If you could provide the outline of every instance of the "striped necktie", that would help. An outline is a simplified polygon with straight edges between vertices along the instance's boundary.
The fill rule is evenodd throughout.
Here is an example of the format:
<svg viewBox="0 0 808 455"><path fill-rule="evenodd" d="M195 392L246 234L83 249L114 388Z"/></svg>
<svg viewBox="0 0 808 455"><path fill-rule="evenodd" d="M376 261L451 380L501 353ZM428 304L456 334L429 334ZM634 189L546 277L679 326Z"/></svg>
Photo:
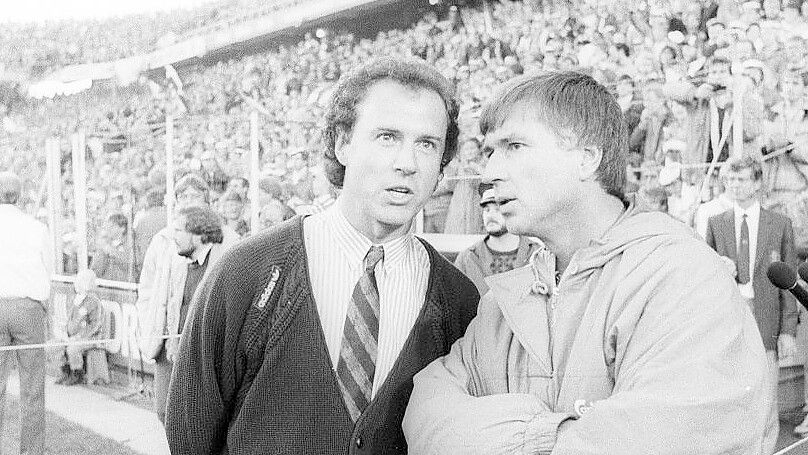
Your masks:
<svg viewBox="0 0 808 455"><path fill-rule="evenodd" d="M383 259L384 253L382 246L372 246L364 259L363 264L364 271L353 291L345 322L339 360L336 370L344 401L354 423L370 403L375 371L379 325L379 295L374 270L377 263Z"/></svg>

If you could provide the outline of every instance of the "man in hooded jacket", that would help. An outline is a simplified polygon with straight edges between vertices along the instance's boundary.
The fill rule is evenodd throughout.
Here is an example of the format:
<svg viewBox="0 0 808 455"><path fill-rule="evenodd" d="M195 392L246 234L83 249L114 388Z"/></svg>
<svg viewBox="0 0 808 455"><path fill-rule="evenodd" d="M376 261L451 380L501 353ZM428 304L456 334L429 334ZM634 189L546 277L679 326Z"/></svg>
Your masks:
<svg viewBox="0 0 808 455"><path fill-rule="evenodd" d="M619 107L605 88L588 76L566 72L518 78L505 85L482 112L481 125L490 158L483 178L494 183L501 210L512 233L539 237L547 247L533 254L529 265L488 279L490 290L481 300L477 316L447 356L437 359L414 377L414 389L402 424L411 454L637 454L765 454L764 435L773 430L768 414L766 356L754 320L721 259L691 231L665 214L650 211L622 193L625 182L626 135Z"/></svg>

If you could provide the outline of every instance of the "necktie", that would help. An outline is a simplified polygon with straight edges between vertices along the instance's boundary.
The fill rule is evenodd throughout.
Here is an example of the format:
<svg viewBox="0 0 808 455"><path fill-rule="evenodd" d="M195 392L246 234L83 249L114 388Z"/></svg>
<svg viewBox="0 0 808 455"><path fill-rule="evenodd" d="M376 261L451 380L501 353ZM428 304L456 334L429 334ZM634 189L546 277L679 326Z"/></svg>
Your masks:
<svg viewBox="0 0 808 455"><path fill-rule="evenodd" d="M740 235L740 240L738 248L738 256L737 267L738 265L737 279L740 284L747 284L750 280L750 250L749 231L746 214L743 214Z"/></svg>
<svg viewBox="0 0 808 455"><path fill-rule="evenodd" d="M354 422L356 421L370 402L375 372L379 324L379 294L375 277L374 268L384 255L383 248L378 245L370 248L363 262L364 272L355 286L349 306L345 322L339 360L336 371L344 401Z"/></svg>

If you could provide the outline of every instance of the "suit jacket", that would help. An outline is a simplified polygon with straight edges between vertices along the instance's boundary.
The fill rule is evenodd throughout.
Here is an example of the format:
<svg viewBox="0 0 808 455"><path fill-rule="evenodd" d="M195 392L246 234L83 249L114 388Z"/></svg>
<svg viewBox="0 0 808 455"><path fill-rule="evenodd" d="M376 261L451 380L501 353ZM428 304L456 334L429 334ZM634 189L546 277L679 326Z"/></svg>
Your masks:
<svg viewBox="0 0 808 455"><path fill-rule="evenodd" d="M783 261L793 266L797 265L792 224L790 219L780 214L761 208L758 231L755 264L750 266L753 270L754 307L753 312L762 336L765 348L769 350L777 350L777 337L781 334L796 334L798 312L796 300L786 291L777 288L767 279L767 269L772 262ZM709 219L706 237L707 243L721 255L730 258L737 264L737 244L735 234L734 207Z"/></svg>

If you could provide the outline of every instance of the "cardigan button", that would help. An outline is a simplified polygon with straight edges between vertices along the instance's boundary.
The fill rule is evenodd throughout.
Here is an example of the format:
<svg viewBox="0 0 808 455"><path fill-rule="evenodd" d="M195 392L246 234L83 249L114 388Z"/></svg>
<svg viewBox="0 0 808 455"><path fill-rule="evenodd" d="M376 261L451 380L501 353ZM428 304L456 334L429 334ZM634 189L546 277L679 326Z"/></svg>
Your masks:
<svg viewBox="0 0 808 455"><path fill-rule="evenodd" d="M363 441L360 435L355 439L355 443L356 447L361 449L363 445Z"/></svg>

